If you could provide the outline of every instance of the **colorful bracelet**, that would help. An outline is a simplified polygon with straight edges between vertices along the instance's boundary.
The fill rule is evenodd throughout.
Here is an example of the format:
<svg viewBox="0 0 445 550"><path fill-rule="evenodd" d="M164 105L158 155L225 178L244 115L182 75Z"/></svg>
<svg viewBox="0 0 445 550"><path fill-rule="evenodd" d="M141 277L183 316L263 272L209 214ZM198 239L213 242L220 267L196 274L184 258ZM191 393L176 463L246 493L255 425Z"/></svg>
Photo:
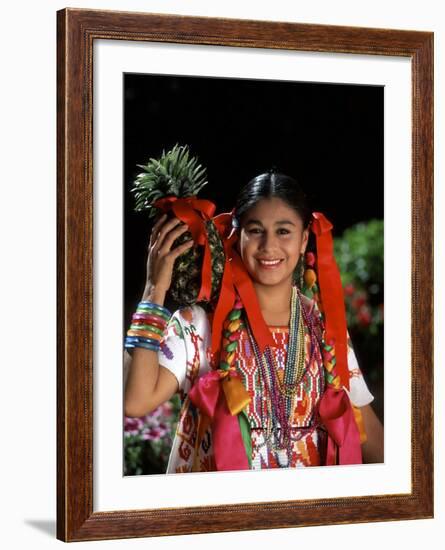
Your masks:
<svg viewBox="0 0 445 550"><path fill-rule="evenodd" d="M159 345L155 345L145 342L139 342L135 343L126 343L125 345L126 349L133 349L138 347L140 348L144 348L153 351L158 352L160 347Z"/></svg>
<svg viewBox="0 0 445 550"><path fill-rule="evenodd" d="M153 315L161 316L163 318L168 322L172 315L170 311L162 306L158 304L153 303L146 301L142 301L138 304L137 311L140 312L147 312Z"/></svg>
<svg viewBox="0 0 445 550"><path fill-rule="evenodd" d="M162 336L164 332L164 330L154 325L136 322L133 321L132 326L134 325L137 329L138 330L146 330L151 332L160 336Z"/></svg>
<svg viewBox="0 0 445 550"><path fill-rule="evenodd" d="M127 333L124 344L125 349L133 349L136 347L140 347L154 351L159 351L164 332L172 315L169 310L158 304L146 301L141 301L138 305L136 311L132 316L132 321Z"/></svg>
<svg viewBox="0 0 445 550"><path fill-rule="evenodd" d="M160 342L162 338L161 336L157 334L147 330L133 330L131 329L127 331L127 336L138 337L142 337L152 339L152 340Z"/></svg>
<svg viewBox="0 0 445 550"><path fill-rule="evenodd" d="M160 342L149 338L141 337L137 337L127 336L125 339L125 348L129 348L142 347L155 351L159 351L160 347Z"/></svg>
<svg viewBox="0 0 445 550"><path fill-rule="evenodd" d="M141 324L151 325L156 327L162 330L167 326L168 322L169 321L159 316L155 319L153 319L153 315L147 316L143 316L139 313L135 313L132 318L132 322L136 325Z"/></svg>
<svg viewBox="0 0 445 550"><path fill-rule="evenodd" d="M165 324L166 324L165 320L155 316L151 315L144 314L138 313L134 313L131 321L135 324L146 324L157 327L161 331L165 328Z"/></svg>

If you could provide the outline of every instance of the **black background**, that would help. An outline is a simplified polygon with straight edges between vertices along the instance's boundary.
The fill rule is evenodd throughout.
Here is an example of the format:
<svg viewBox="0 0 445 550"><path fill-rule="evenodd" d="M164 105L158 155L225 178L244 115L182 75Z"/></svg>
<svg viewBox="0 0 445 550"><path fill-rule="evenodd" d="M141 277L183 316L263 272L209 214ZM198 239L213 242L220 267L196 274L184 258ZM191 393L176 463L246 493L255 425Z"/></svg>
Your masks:
<svg viewBox="0 0 445 550"><path fill-rule="evenodd" d="M346 227L371 218L383 218L383 87L375 86L181 76L136 74L124 74L124 246L125 309L123 322L125 331L144 289L148 241L151 226L146 213L134 212L134 200L130 190L135 176L141 171L136 164L146 164L150 157L158 157L177 143L189 145L192 156L197 156L201 164L207 168L208 185L203 188L199 196L217 203L217 213L231 210L238 190L253 177L272 167L297 179L308 194L313 210L320 210L334 223L334 236L340 235Z"/></svg>
<svg viewBox="0 0 445 550"><path fill-rule="evenodd" d="M151 226L146 212L134 212L134 198L130 191L135 177L141 170L136 164L146 164L151 157L158 158L176 144L189 146L191 152L207 170L208 183L198 197L211 200L217 204L216 213L231 211L240 188L252 178L272 168L296 178L305 190L313 210L323 212L334 225L333 236L340 236L347 227L374 218L383 219L384 209L383 154L384 88L379 86L164 75L126 74L123 81L124 89L124 293L123 338L131 322L131 316L142 296L146 274L147 249ZM383 422L383 330L379 330L378 343L373 353L355 335L353 342L360 365L371 392L375 396L374 409ZM372 369L378 377L369 377Z"/></svg>

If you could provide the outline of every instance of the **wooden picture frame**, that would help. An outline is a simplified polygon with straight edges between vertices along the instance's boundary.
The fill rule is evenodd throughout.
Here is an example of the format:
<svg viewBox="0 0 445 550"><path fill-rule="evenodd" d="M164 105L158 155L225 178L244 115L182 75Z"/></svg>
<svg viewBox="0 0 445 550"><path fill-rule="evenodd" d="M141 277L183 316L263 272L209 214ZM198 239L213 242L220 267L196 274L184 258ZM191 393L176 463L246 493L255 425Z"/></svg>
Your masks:
<svg viewBox="0 0 445 550"><path fill-rule="evenodd" d="M433 33L413 31L347 27L248 20L71 9L57 12L57 83L57 145L58 200L57 207L57 273L58 277L57 336L57 538L64 541L78 541L332 524L433 518L433 177ZM93 512L93 154L93 42L98 39L265 48L313 52L331 52L405 57L411 60L412 88L412 146L411 331L412 418L411 431L411 491L407 493L207 506L102 512Z"/></svg>

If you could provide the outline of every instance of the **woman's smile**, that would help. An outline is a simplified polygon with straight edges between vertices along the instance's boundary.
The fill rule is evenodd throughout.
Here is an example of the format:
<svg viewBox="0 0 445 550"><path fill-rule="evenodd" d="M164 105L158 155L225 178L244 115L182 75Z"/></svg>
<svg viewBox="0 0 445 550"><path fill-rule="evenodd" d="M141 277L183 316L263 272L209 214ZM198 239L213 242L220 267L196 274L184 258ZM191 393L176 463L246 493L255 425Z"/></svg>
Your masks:
<svg viewBox="0 0 445 550"><path fill-rule="evenodd" d="M273 197L262 199L246 212L242 219L239 246L241 256L246 267L253 280L258 284L269 286L281 285L282 283L291 284L293 279L293 274L301 254L306 249L308 231L303 229L303 221L296 211L280 198Z"/></svg>
<svg viewBox="0 0 445 550"><path fill-rule="evenodd" d="M283 259L265 259L257 258L257 260L261 268L270 270L271 269L275 269L282 265Z"/></svg>

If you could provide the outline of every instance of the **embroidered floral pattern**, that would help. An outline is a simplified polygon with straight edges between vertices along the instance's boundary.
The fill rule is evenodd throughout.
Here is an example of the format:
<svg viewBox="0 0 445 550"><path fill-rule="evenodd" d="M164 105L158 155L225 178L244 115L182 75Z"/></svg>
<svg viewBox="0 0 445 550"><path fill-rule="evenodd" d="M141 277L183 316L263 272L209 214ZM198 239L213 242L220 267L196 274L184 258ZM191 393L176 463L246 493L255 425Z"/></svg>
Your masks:
<svg viewBox="0 0 445 550"><path fill-rule="evenodd" d="M160 345L160 349L167 359L171 360L174 358L174 354L173 353L166 343L163 341L161 341Z"/></svg>
<svg viewBox="0 0 445 550"><path fill-rule="evenodd" d="M172 317L164 339L164 349L159 362L178 376L179 394L183 403L166 473L181 473L195 471L215 471L211 427L204 429L202 438L198 441L198 431L200 414L188 397L188 393L197 377L210 370L212 356L210 326L204 310L197 305L180 310ZM323 427L316 424L314 417L314 410L322 394L322 379L324 375L321 353L317 349L310 360L310 337L305 330L306 362L305 372L295 394L292 421L292 447L289 467L317 466L324 463L324 454L326 435ZM259 411L262 396L259 394L258 373L246 330L241 333L240 343L235 360L252 400L246 411L251 428L252 448L252 469L287 467L285 453L272 453L264 443L264 432ZM373 399L365 383L351 347L349 357L351 382L351 394L362 406ZM279 367L278 376L283 374L289 336L288 327L271 327L272 335L278 346L273 350ZM311 312L315 302L311 302L306 304Z"/></svg>

